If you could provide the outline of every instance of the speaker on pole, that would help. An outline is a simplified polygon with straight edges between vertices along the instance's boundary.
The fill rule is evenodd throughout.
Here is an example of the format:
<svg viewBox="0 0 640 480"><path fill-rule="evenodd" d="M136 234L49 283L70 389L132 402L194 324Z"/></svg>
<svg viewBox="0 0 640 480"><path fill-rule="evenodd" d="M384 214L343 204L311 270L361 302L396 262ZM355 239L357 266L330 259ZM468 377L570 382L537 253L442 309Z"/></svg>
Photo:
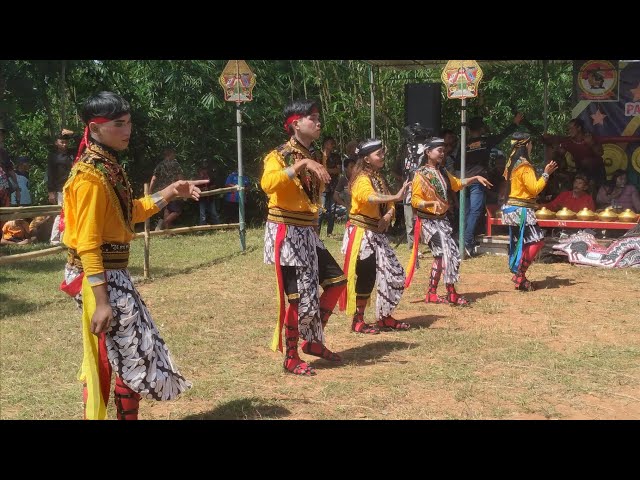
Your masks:
<svg viewBox="0 0 640 480"><path fill-rule="evenodd" d="M441 93L442 83L415 83L413 84L405 84L405 125L410 125L415 123L419 123L426 128L432 129L434 135L439 135L441 128L441 109L442 95Z"/></svg>

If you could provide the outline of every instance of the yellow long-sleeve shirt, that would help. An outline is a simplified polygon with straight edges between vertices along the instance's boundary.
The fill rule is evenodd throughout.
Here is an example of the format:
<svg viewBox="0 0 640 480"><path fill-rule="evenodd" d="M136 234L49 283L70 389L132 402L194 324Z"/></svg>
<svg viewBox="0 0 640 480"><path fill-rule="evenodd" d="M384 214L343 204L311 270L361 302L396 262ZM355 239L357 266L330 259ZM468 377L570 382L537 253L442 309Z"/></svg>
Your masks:
<svg viewBox="0 0 640 480"><path fill-rule="evenodd" d="M535 170L529 162L522 159L520 164L515 166L511 173L511 188L509 197L524 200L534 200L545 187L547 182L544 177L536 178Z"/></svg>
<svg viewBox="0 0 640 480"><path fill-rule="evenodd" d="M324 184L312 175L311 180L314 186L315 198L310 198L304 189L299 175L290 177L287 170L288 163L292 164L298 158L317 158L293 138L285 144L277 149L270 152L264 159L264 169L261 181L261 186L269 198L268 209L280 209L292 212L311 213L314 218L318 218L319 196L324 189Z"/></svg>
<svg viewBox="0 0 640 480"><path fill-rule="evenodd" d="M368 202L369 197L378 193L374 188L370 178L366 175L359 175L354 181L351 190L351 205L350 216L357 215L362 215L377 220L381 219L383 214L380 208L380 204ZM393 202L387 202L385 211L393 210L395 214L395 207Z"/></svg>
<svg viewBox="0 0 640 480"><path fill-rule="evenodd" d="M70 177L63 189L63 199L65 222L63 241L68 247L75 249L81 260L83 269L92 286L104 283L104 269L102 260L101 245L105 243L129 243L134 237L133 227L135 223L142 222L167 204L160 193L134 200L131 224L127 226L118 199L113 188L103 174L92 165L79 161L74 167Z"/></svg>
<svg viewBox="0 0 640 480"><path fill-rule="evenodd" d="M447 190L447 186L441 172L434 169L428 169L424 168L417 171L412 182L412 192L411 201L412 207L419 211L434 215L444 215L449 207ZM455 192L460 191L463 187L461 180L446 171L451 186L451 190ZM440 208L436 205L421 208L420 205L422 201L431 202L438 199L445 204L444 208Z"/></svg>

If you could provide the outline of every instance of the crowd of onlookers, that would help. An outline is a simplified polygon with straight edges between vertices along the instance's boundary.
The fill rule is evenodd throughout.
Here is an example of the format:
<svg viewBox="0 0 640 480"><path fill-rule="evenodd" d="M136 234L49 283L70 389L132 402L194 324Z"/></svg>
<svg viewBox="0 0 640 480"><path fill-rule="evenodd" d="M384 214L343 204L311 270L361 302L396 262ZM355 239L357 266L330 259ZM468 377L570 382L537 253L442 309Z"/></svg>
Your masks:
<svg viewBox="0 0 640 480"><path fill-rule="evenodd" d="M23 156L19 156L12 159L4 146L6 128L0 122L0 207L24 207L33 205L31 189L29 182L30 158ZM47 242L54 246L61 245L60 215L52 215L17 219L0 222L1 235L0 240L2 244L22 245L38 241ZM74 156L70 143L75 132L63 128L57 137L47 158L46 181L49 205L62 205L62 191L73 164ZM238 209L239 195L237 191L230 191L221 196L203 196L198 203L200 225L238 222ZM150 193L157 192L176 180L185 178L182 167L176 157L175 148L167 147L162 152L161 159L154 169L150 182ZM195 176L199 179L207 179L211 182L201 190L206 191L238 184L238 171L233 171L225 177L220 176L215 168L209 160L203 159L199 163ZM184 200L177 200L169 203L158 215L157 229L171 229L184 211ZM243 182L245 187L249 186L250 180L245 176Z"/></svg>
<svg viewBox="0 0 640 480"><path fill-rule="evenodd" d="M628 182L626 171L618 170L607 181L604 165L602 147L586 129L581 119L572 119L568 125L568 137L542 136L547 149L544 155L556 161L559 166L539 198L539 202L555 212L564 207L576 212L584 208L594 211L608 206L640 212L640 195L637 188ZM508 201L509 183L502 177L508 156L497 147L523 122L524 114L517 112L511 124L497 134L489 135L482 117L471 118L468 123L465 176L482 175L494 185L491 190L476 182L466 188L464 240L466 255L474 257L477 253L476 235L483 229L486 205L498 208ZM355 151L358 141L354 140L345 145L342 153L338 152L336 139L326 135L321 144L322 162L331 177L321 197L322 205L318 228L320 232L326 222L326 235L332 238L335 221L346 219L350 208L349 178L356 160ZM460 176L461 161L459 137L453 130L431 131L418 124L405 127L404 139L395 162L387 167L396 183L412 179L415 172L424 162L423 145L427 138L439 136L445 140L445 168L454 175ZM22 155L11 160L4 146L5 127L0 123L0 206L32 206L29 178L30 159ZM46 179L49 203L62 205L62 189L71 168L74 156L69 147L74 131L62 129L48 158ZM59 216L8 221L3 227L2 243L24 244L43 237L42 230L50 228L49 241L52 245L60 245ZM200 225L238 222L239 192L233 191L220 196L203 196L198 203ZM150 193L157 192L176 180L187 178L173 148L168 146L163 151L150 179ZM238 184L238 172L233 171L223 178L208 159L201 159L194 178L210 180L204 191ZM397 215L393 231L397 232L404 227L409 248L413 243L413 210L410 204L411 190L397 210L405 215ZM177 200L169 203L158 215L156 229L171 229L184 212L184 200ZM452 226L457 229L460 200L458 194L450 198ZM568 152L576 165L574 171L569 170L566 159ZM244 175L244 187L250 186L250 179Z"/></svg>

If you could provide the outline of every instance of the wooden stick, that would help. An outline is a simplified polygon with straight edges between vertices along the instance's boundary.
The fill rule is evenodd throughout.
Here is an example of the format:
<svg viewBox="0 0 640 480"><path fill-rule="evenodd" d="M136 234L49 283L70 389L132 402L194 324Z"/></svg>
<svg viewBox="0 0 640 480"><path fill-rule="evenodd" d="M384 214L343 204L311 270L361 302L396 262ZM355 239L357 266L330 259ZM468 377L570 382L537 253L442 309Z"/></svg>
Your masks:
<svg viewBox="0 0 640 480"><path fill-rule="evenodd" d="M203 191L200 193L200 197L204 197L217 195L222 194L227 192L238 191L241 189L236 185L236 186L220 188L220 189L211 190L207 191Z"/></svg>
<svg viewBox="0 0 640 480"><path fill-rule="evenodd" d="M238 228L240 223L235 223L233 224L226 224L210 225L186 227L156 231L151 231L147 234L151 236L177 234L184 233L213 230L232 228ZM12 263L21 260L26 260L39 257L57 253L65 250L68 247L58 246L50 248L31 252L0 257L0 265ZM140 238L144 238L147 232L140 232L134 235L134 239Z"/></svg>
<svg viewBox="0 0 640 480"><path fill-rule="evenodd" d="M59 246L54 247L41 250L23 253L0 257L0 265L8 264L13 263L17 261L30 259L57 253L65 251L68 247Z"/></svg>
<svg viewBox="0 0 640 480"><path fill-rule="evenodd" d="M29 217L52 215L57 215L60 213L61 207L57 205L41 205L43 206L20 207L4 207L0 208L0 220L4 221Z"/></svg>
<svg viewBox="0 0 640 480"><path fill-rule="evenodd" d="M238 228L240 223L234 223L232 224L228 224L208 225L187 227L183 227L170 229L166 229L158 231L153 231L149 232L149 236L164 235L202 231L222 229L231 228ZM139 238L144 237L144 232L135 234L135 238Z"/></svg>
<svg viewBox="0 0 640 480"><path fill-rule="evenodd" d="M144 225L144 260L143 273L144 279L148 279L149 277L150 246L150 238L149 234L150 230L150 217L145 220ZM146 197L149 193L149 184L144 182L144 194Z"/></svg>

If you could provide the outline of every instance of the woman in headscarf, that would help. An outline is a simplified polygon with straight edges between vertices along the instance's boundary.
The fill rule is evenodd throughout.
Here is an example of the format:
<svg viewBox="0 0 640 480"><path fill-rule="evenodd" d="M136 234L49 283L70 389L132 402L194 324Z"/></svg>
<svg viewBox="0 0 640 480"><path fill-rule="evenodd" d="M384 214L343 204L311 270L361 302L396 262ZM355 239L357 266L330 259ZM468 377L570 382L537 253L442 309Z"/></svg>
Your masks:
<svg viewBox="0 0 640 480"><path fill-rule="evenodd" d="M407 277L405 288L409 287L418 263L418 247L420 238L429 245L434 257L430 277L429 289L425 298L425 303L448 303L454 305L467 305L469 301L457 293L454 284L459 281L460 256L458 247L452 237L452 228L447 213L449 206L448 200L450 192L455 192L472 183L478 182L487 187L493 186L487 179L479 175L465 179L464 183L444 168L444 140L440 138L432 138L425 145L426 164L417 170L413 180L411 203L416 212L413 249L407 269ZM439 297L436 291L443 271L447 290L447 297Z"/></svg>
<svg viewBox="0 0 640 480"><path fill-rule="evenodd" d="M530 134L522 132L514 132L511 142L512 149L503 175L505 179L511 182L510 195L506 205L502 208L502 220L505 225L509 225L510 234L509 257L509 268L514 275L512 280L515 284L516 290L527 291L535 290L533 285L525 276L527 270L544 245L544 234L537 224L535 213L537 196L545 188L550 176L558 167L557 163L553 161L546 165L543 173L540 178L536 178L536 173L530 161L532 146Z"/></svg>
<svg viewBox="0 0 640 480"><path fill-rule="evenodd" d="M409 324L396 320L392 315L400 300L404 289L405 273L388 241L385 234L395 215L395 203L401 201L409 186L409 182L405 182L402 187L395 195L391 195L386 181L380 173L384 164L385 150L380 140L369 139L360 143L356 149L357 161L352 174L351 186L352 204L343 240L342 252L346 255L344 269L347 279L346 300L343 296L340 306L342 310L346 309L348 315L353 315L352 331L367 334L378 334L380 329L391 330L406 330L410 328ZM364 312L376 282L377 286L376 315L377 321L376 325L365 323Z"/></svg>

